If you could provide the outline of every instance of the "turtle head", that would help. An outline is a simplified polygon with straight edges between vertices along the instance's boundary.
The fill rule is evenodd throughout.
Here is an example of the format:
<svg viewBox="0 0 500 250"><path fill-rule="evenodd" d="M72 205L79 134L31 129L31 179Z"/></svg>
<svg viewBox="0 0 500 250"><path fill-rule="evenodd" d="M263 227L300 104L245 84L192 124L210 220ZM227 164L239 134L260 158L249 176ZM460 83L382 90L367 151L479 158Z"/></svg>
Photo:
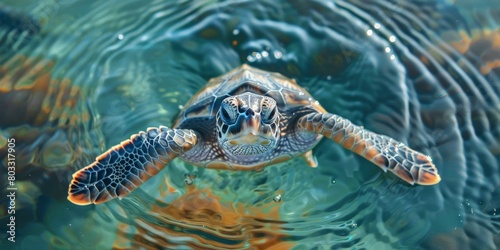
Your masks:
<svg viewBox="0 0 500 250"><path fill-rule="evenodd" d="M222 101L220 108L216 115L218 140L225 153L229 154L235 157L241 157L261 155L272 151L275 147L280 137L279 119L280 115L275 100L269 97L247 92L239 95L228 97Z"/></svg>

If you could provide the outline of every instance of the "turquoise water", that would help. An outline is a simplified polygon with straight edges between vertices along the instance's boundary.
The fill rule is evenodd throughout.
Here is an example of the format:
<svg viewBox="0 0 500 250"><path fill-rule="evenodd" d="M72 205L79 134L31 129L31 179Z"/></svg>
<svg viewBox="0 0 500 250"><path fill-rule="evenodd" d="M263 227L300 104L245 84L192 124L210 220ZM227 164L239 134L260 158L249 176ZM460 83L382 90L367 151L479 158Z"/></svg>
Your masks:
<svg viewBox="0 0 500 250"><path fill-rule="evenodd" d="M500 249L500 118L500 3L483 0L481 4L465 1L260 1L70 1L8 1L1 8L13 18L0 20L0 155L2 159L0 225L1 249L159 249L436 249ZM66 200L67 188L73 172L93 162L97 155L133 134L152 126L172 125L180 109L209 79L229 71L243 63L290 76L310 92L325 108L373 131L391 136L432 157L443 180L436 186L411 186L330 141L323 140L314 151L319 163L318 168L309 168L301 158L269 167L260 172L237 172L196 168L178 160L125 198L96 206L77 206ZM9 148L15 148L15 225L15 243L9 241L8 176ZM15 147L8 145L9 138L15 138Z"/></svg>

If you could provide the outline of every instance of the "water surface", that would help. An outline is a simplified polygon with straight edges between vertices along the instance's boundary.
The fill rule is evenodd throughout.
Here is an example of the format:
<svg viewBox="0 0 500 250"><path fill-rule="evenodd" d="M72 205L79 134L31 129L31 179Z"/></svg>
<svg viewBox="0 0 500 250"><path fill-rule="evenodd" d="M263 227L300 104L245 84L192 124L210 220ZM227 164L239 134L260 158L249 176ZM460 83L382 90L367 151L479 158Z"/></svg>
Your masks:
<svg viewBox="0 0 500 250"><path fill-rule="evenodd" d="M25 1L5 1L2 6L23 20L21 25L12 21L0 27L0 129L0 157L6 170L7 138L16 138L16 243L8 242L2 228L2 249L29 249L33 247L52 249L118 248L169 249L269 249L273 248L318 249L491 249L500 248L500 169L500 80L500 55L499 4L495 2L441 1L156 1ZM373 131L391 136L432 157L443 179L436 186L411 186L332 142L324 139L314 151L320 165L315 170L300 159L269 167L260 172L241 172L201 169L177 160L124 199L97 206L78 207L65 199L72 172L89 164L104 150L151 126L172 125L180 109L208 80L244 63L291 77L308 90L325 108ZM6 205L0 209L2 226L8 222ZM0 203L7 204L5 186ZM7 180L6 171L0 171L0 179Z"/></svg>

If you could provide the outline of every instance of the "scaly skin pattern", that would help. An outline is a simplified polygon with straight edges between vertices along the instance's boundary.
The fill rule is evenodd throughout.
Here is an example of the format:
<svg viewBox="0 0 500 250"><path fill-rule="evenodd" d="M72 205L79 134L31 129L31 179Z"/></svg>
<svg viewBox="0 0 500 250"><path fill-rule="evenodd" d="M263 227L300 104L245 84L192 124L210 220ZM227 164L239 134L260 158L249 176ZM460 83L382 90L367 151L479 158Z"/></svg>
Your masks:
<svg viewBox="0 0 500 250"><path fill-rule="evenodd" d="M324 135L341 145L345 148L352 151L370 161L381 168L385 171L390 171L405 181L411 184L430 185L437 184L441 179L435 166L429 157L412 149L400 142L386 136L374 133L354 124L348 120L337 115L326 113L311 113L300 118L297 125L301 129L311 132Z"/></svg>
<svg viewBox="0 0 500 250"><path fill-rule="evenodd" d="M104 153L97 157L95 162L73 174L73 179L69 187L68 196L68 200L79 205L97 204L102 203L117 197L121 198L125 196L151 177L156 174L165 166L176 157L189 149L196 144L197 138L194 131L185 129L170 129L161 125L159 128L148 128L147 132L141 132L133 135L128 139L113 147Z"/></svg>

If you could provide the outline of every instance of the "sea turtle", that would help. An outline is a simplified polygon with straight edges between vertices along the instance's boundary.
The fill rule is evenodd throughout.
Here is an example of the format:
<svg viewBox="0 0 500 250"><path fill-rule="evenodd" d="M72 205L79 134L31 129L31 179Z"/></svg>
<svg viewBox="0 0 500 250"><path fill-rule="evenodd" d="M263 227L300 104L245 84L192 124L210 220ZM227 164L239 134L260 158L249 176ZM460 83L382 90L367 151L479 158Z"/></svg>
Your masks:
<svg viewBox="0 0 500 250"><path fill-rule="evenodd" d="M311 166L316 166L311 149L325 136L374 163L385 171L389 170L405 181L411 184L432 185L441 181L438 173L430 158L389 137L371 132L337 115L329 113L293 80L278 73L267 72L247 65L243 65L226 74L210 80L205 88L200 91L185 105L173 127L148 128L146 132L139 132L97 157L95 162L75 173L69 187L68 199L77 205L98 204L114 198L125 196L158 172L177 156L194 165L209 168L235 170L256 170L303 154Z"/></svg>

